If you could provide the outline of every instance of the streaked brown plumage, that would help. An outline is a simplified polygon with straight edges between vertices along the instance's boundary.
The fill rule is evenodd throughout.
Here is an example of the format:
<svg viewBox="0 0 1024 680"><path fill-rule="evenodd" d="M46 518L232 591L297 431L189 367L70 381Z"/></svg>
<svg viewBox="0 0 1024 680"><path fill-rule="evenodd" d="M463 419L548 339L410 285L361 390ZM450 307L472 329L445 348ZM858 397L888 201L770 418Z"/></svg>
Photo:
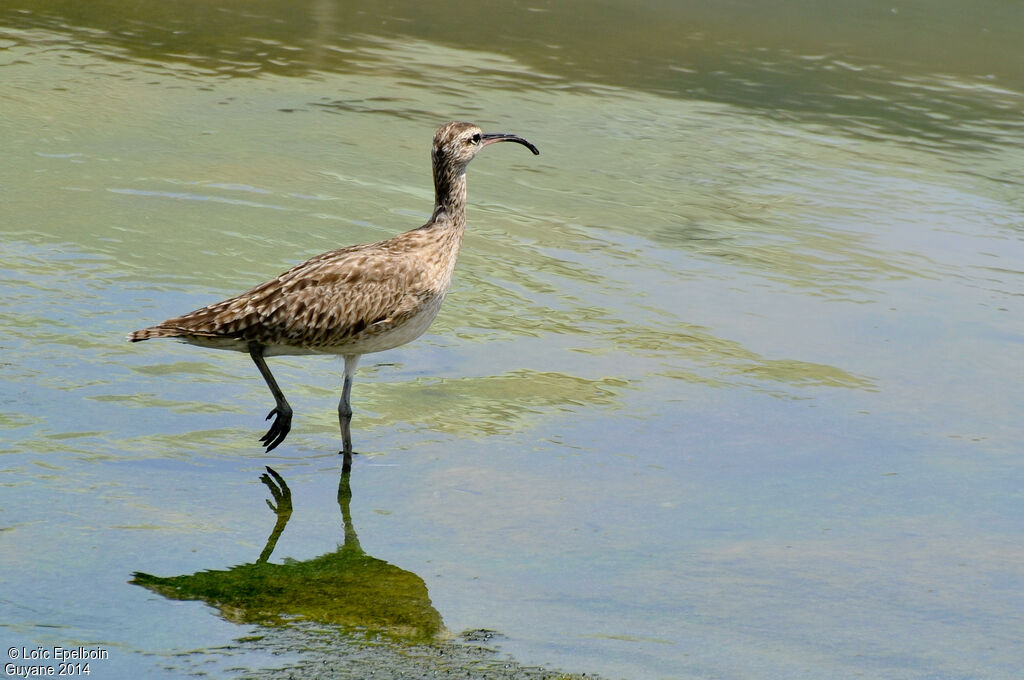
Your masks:
<svg viewBox="0 0 1024 680"><path fill-rule="evenodd" d="M535 155L540 152L527 140L508 134L484 134L476 125L453 121L439 128L434 137L432 155L436 205L429 221L424 225L381 242L346 247L319 255L244 293L133 333L128 338L134 342L167 336L200 346L249 352L275 397L276 405L267 418L275 416L273 425L261 441L270 451L282 442L290 429L292 411L263 359L268 356L304 354L338 354L345 358L345 378L339 412L346 468L350 465L351 450L349 397L353 375L360 355L402 346L422 334L434 319L448 290L465 229L466 167L479 150L494 142L511 141L526 145Z"/></svg>

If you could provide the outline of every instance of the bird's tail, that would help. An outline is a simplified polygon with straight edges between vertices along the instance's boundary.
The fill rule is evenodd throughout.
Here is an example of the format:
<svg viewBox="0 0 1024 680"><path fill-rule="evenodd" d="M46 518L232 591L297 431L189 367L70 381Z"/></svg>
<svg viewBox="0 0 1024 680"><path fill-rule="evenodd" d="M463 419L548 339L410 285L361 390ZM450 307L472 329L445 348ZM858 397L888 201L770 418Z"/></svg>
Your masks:
<svg viewBox="0 0 1024 680"><path fill-rule="evenodd" d="M162 326L154 326L132 332L126 338L131 342L138 342L154 338L180 337L182 334L179 329Z"/></svg>

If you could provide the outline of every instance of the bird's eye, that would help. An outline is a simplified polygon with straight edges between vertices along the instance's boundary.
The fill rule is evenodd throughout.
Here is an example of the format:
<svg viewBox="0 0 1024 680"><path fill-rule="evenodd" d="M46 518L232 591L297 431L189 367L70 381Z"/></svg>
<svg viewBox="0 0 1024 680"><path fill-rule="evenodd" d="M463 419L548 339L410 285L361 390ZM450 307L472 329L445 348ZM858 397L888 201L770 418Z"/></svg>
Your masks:
<svg viewBox="0 0 1024 680"><path fill-rule="evenodd" d="M474 144L479 144L481 140L481 134L479 133L475 133L471 138L471 142Z"/></svg>

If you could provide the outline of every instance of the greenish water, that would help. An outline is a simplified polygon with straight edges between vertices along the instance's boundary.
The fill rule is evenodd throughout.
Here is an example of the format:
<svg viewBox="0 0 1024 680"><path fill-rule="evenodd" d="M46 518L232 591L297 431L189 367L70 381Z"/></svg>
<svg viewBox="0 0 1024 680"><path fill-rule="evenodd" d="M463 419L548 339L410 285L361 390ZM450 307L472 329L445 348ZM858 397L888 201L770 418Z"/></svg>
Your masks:
<svg viewBox="0 0 1024 680"><path fill-rule="evenodd" d="M473 677L499 677L507 654L526 677L536 665L613 678L1016 678L1024 664L1024 468L1020 406L1024 401L1024 62L1019 45L1024 16L1016 2L775 2L349 3L321 2L6 2L0 9L0 294L0 649L85 645L110 650L92 677L285 677L296 666L337 678L457 669ZM453 118L523 135L541 148L539 158L499 145L470 167L469 227L454 286L434 327L414 344L363 359L353 394L356 458L348 496L340 494L337 419L342 366L331 357L270 360L297 416L289 439L269 455L258 444L272 400L248 357L169 343L126 344L127 332L241 291L316 253L419 226L430 212L429 142L435 126ZM465 653L462 631L493 630L497 656ZM261 477L269 464L290 490L292 512L283 509ZM423 640L452 639L446 668Z"/></svg>

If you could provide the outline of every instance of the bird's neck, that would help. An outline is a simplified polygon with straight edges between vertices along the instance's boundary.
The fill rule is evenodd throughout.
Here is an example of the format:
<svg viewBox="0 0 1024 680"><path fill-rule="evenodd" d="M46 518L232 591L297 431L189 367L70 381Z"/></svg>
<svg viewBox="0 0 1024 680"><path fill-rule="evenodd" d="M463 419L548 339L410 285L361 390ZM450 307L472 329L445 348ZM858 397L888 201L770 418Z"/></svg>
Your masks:
<svg viewBox="0 0 1024 680"><path fill-rule="evenodd" d="M441 165L435 158L434 169L435 201L434 212L435 221L439 218L457 227L465 227L465 212L467 196L467 189L465 169L464 165L455 167Z"/></svg>
<svg viewBox="0 0 1024 680"><path fill-rule="evenodd" d="M443 165L435 156L434 163L435 204L431 220L420 229L426 229L429 234L428 245L424 250L433 253L428 257L434 261L433 270L438 275L433 284L442 296L450 284L466 226L465 214L467 195L465 165L455 167Z"/></svg>

